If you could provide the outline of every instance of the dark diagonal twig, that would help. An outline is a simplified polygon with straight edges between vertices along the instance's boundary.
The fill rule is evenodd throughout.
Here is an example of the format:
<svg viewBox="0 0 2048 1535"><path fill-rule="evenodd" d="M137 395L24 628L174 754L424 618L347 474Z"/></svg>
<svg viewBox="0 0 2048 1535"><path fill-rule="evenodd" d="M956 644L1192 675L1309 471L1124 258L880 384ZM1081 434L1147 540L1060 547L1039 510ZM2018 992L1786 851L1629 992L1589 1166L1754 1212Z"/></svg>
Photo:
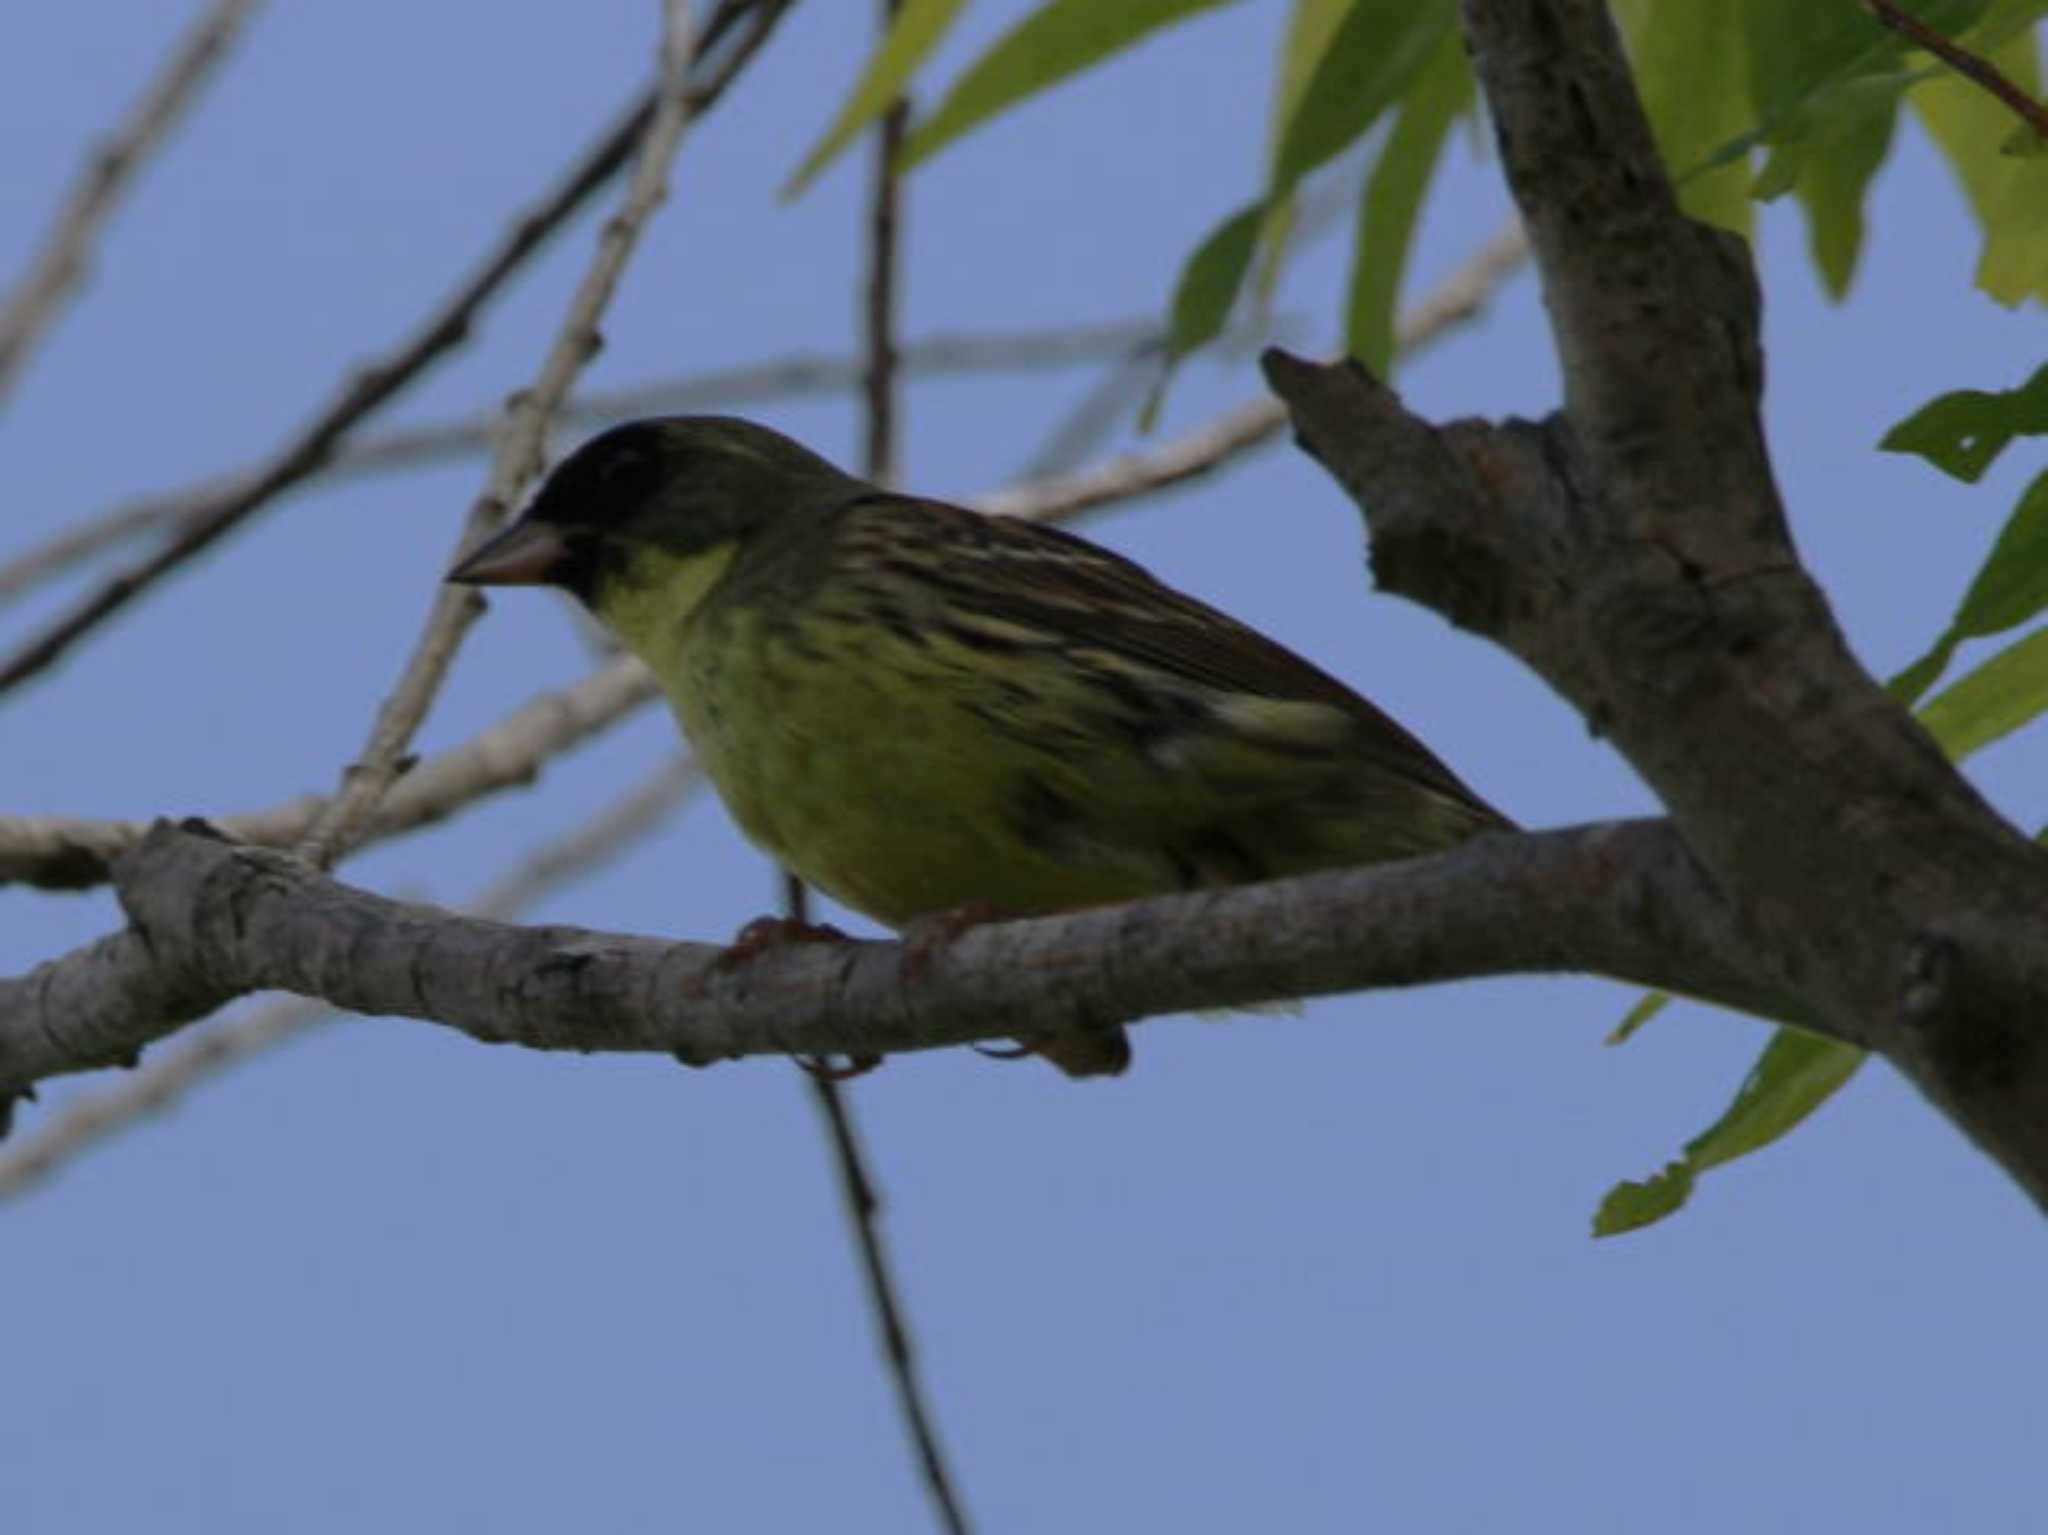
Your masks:
<svg viewBox="0 0 2048 1535"><path fill-rule="evenodd" d="M1935 55L1955 71L1973 81L2010 108L2031 129L2043 145L2048 145L2048 107L2021 88L1986 58L1960 46L1890 0L1861 0L1864 9L1883 25L1907 38L1916 46Z"/></svg>
<svg viewBox="0 0 2048 1535"><path fill-rule="evenodd" d="M946 1461L935 1418L918 1369L916 1351L880 1228L881 1203L874 1178L866 1166L844 1089L828 1062L807 1071L811 1092L827 1125L848 1219L859 1247L868 1294L903 1419L938 1518L950 1535L966 1535L970 1525ZM895 171L908 117L908 102L900 98L885 112L878 129L869 231L867 284L863 312L865 339L865 426L864 473L872 482L887 485L895 479L897 458L897 352L895 333L900 181ZM808 920L808 891L799 877L784 873L784 911L792 922ZM884 28L896 12L896 0L881 0Z"/></svg>
<svg viewBox="0 0 2048 1535"><path fill-rule="evenodd" d="M644 93L572 166L554 189L515 223L478 265L408 338L375 362L357 370L334 399L252 475L227 487L212 509L188 519L161 549L118 574L0 663L0 692L40 674L111 616L266 506L282 491L321 468L347 433L419 377L428 365L463 341L483 304L586 200L611 179L641 140L653 110L653 91ZM787 8L788 0L729 0L706 25L701 57L712 58L719 39L741 18L751 18L752 27L715 56L715 63L690 92L691 113L702 113L717 98Z"/></svg>

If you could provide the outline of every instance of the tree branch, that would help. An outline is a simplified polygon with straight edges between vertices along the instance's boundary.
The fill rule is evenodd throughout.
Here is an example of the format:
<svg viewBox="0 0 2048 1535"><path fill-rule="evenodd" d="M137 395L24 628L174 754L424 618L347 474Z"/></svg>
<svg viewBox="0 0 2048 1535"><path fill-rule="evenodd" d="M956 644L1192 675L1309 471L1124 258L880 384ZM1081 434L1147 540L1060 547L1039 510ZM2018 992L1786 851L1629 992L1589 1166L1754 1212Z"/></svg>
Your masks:
<svg viewBox="0 0 2048 1535"><path fill-rule="evenodd" d="M1914 44L1939 58L1952 69L1980 86L2012 111L2031 130L2040 144L2048 148L2048 108L2010 79L1987 58L1964 48L1890 0L1859 0L1865 10L1885 26L1903 35Z"/></svg>
<svg viewBox="0 0 2048 1535"><path fill-rule="evenodd" d="M655 107L637 151L634 172L618 212L608 221L532 386L512 397L483 491L467 516L453 553L471 546L508 515L527 482L540 472L546 424L601 343L597 325L648 222L667 198L669 176L692 112L689 78L696 51L687 0L665 0ZM344 772L342 786L298 846L299 854L324 869L365 832L385 794L405 771L405 755L469 629L486 608L482 595L473 588L443 584L433 601L421 635L396 685L379 709L362 753Z"/></svg>
<svg viewBox="0 0 2048 1535"><path fill-rule="evenodd" d="M480 1039L544 1049L669 1052L700 1063L755 1055L885 1053L1047 1033L1079 1019L1115 1023L1173 1011L1520 972L1586 971L1783 1018L1795 1004L1752 978L1746 936L1665 822L1619 822L1544 833L1483 837L1441 856L974 928L905 971L905 949L895 942L784 945L737 963L721 947L553 927L518 928L388 899L332 881L285 853L229 844L202 823L162 824L115 868L129 928L0 984L0 1096L54 1075L128 1063L144 1046L252 990L288 990L368 1015L397 1014L441 1023Z"/></svg>
<svg viewBox="0 0 2048 1535"><path fill-rule="evenodd" d="M104 622L323 465L349 431L395 397L439 357L463 342L486 300L594 193L605 186L639 143L654 107L651 91L639 98L574 165L550 194L518 219L478 266L407 338L380 359L357 369L327 406L270 457L258 472L229 487L206 515L189 520L162 548L117 575L0 663L0 693L43 672ZM727 0L706 26L705 57L715 60L692 95L694 111L706 111L777 23L791 0ZM717 56L713 44L743 18L751 18L751 28Z"/></svg>
<svg viewBox="0 0 2048 1535"><path fill-rule="evenodd" d="M640 416L714 409L785 398L846 393L863 388L867 368L860 356L799 352L785 357L573 396L558 411L555 425L598 429ZM1156 318L1012 332L938 334L901 346L898 370L905 375L997 374L1072 366L1154 347L1163 333ZM139 497L103 511L0 563L0 605L18 599L35 586L124 541L183 522L206 520L226 498L241 494L260 471L246 467ZM503 412L497 410L389 430L339 445L312 481L319 482L405 470L490 450L503 426Z"/></svg>
<svg viewBox="0 0 2048 1535"><path fill-rule="evenodd" d="M204 1031L135 1069L109 1090L72 1098L58 1113L0 1149L0 1201L21 1194L85 1150L172 1106L203 1082L234 1065L282 1044L336 1014L319 1000L289 997ZM569 833L544 843L482 891L464 909L471 915L510 921L540 901L622 853L672 814L701 779L693 761L679 756Z"/></svg>
<svg viewBox="0 0 2048 1535"><path fill-rule="evenodd" d="M1659 793L1744 934L1747 972L1812 1028L1883 1051L2035 1193L2048 1201L2048 1053L2038 1021L2048 1016L2048 858L1994 816L1904 710L1858 666L1791 544L1762 433L1758 296L1743 246L1681 216L1659 163L1605 4L1597 0L1462 0L1465 31L1495 122L1505 168L1536 252L1565 376L1565 409L1545 423L1429 425L1355 365L1319 368L1270 352L1267 367L1303 441L1367 511L1378 579L1520 654L1616 743Z"/></svg>

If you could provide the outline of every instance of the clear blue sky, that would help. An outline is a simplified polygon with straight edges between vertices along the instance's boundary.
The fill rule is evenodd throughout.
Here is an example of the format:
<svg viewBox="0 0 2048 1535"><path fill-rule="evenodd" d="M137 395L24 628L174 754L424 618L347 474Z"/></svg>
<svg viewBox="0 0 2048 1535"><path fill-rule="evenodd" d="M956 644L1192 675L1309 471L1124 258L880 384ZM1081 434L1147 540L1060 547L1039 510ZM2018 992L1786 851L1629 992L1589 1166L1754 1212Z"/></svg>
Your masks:
<svg viewBox="0 0 2048 1535"><path fill-rule="evenodd" d="M1764 1036L1756 1023L1687 1007L1620 1051L1599 1042L1631 997L1604 982L1516 981L1337 1000L1293 1018L1148 1024L1130 1077L1095 1085L956 1052L896 1061L854 1089L956 1469L982 1530L2022 1530L2038 1520L2047 1239L2022 1197L1888 1071L1873 1068L1790 1143L1714 1177L1677 1221L1596 1244L1587 1217L1611 1181L1650 1172L1719 1110ZM10 1531L921 1529L928 1525L863 1303L821 1136L793 1068L771 1061L688 1074L664 1062L492 1051L420 1023L347 1019L217 1083L0 1213L0 1307L10 1319L0 1411L0 1501ZM645 71L653 4L270 6L197 116L118 217L94 282L0 418L7 551L128 495L243 463L322 401L344 363L385 347ZM224 813L331 784L411 641L481 469L470 463L298 497L3 709L0 807L86 814ZM1910 138L1876 187L1874 249L1845 310L1818 296L1791 208L1765 217L1773 442L1800 542L1873 668L1902 664L1938 625L2032 463L2011 463L1972 493L1872 447L1884 427L1938 388L2011 384L2041 359L2039 314L2001 312L1966 286L1975 243L1947 174ZM1256 184L1279 5L1221 11L966 141L910 184L909 334L1155 313L1186 250ZM1506 810L1541 825L1646 811L1631 772L1516 662L1367 586L1355 513L1313 465L1281 447L1186 495L1097 524L1096 535L1334 667L1402 718ZM593 385L852 343L863 171L849 162L790 208L772 195L864 56L872 5L810 3L683 153L676 196L629 275ZM0 274L16 271L76 163L194 6L36 7L0 24ZM723 936L772 903L769 876L706 798L643 851L549 904L551 919L692 937ZM548 772L536 791L350 866L364 884L453 901L639 773L670 738L652 715ZM966 494L1009 475L1090 380L1077 374L912 387L906 475L917 489ZM442 748L587 660L564 608L512 593L474 638L422 745ZM1546 410L1555 384L1533 281L1521 278L1489 321L1406 375L1418 404L1441 414ZM398 420L487 405L529 377L594 233L587 218L489 316L476 345L407 398ZM16 971L113 923L111 901L0 894L0 969ZM1504 212L1494 170L1468 153L1428 216L1418 278L1445 272ZM1988 752L1978 778L2025 825L2044 819L2038 739ZM1348 258L1336 239L1305 255L1281 302L1322 333ZM1171 431L1257 388L1245 364L1194 366L1168 408ZM760 412L842 458L859 440L851 401ZM948 73L1025 6L983 3L945 54Z"/></svg>

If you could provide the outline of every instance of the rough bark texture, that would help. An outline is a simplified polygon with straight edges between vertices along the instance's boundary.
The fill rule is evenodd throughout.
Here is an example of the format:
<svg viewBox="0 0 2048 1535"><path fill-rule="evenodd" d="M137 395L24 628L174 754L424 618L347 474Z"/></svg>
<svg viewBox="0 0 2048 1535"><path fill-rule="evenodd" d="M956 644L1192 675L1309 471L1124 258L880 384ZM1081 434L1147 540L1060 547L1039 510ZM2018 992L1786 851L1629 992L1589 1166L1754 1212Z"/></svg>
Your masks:
<svg viewBox="0 0 2048 1535"><path fill-rule="evenodd" d="M1799 1016L1889 1057L2041 1199L2048 1195L2048 920L2048 858L1992 813L1902 708L1856 664L1792 545L1762 435L1758 291L1741 245L1682 216L1660 167L1605 5L1596 0L1464 0L1465 31L1495 122L1504 164L1534 245L1565 376L1565 407L1542 423L1428 425L1361 370L1268 357L1268 378L1289 405L1300 438L1368 512L1378 579L1517 652L1618 745L1656 789L1744 932L1757 984L1795 998Z"/></svg>
<svg viewBox="0 0 2048 1535"><path fill-rule="evenodd" d="M1665 822L1643 821L1478 840L1445 857L970 929L950 941L781 943L749 957L714 945L486 921L383 898L333 881L287 854L228 842L202 823L163 824L114 867L130 928L0 985L0 1098L51 1075L128 1062L148 1043L252 990L287 989L357 1011L437 1020L483 1040L550 1049L672 1051L695 1063L759 1054L872 1054L1038 1034L1085 1020L1126 1021L1163 1012L1479 975L1588 970L1784 1015L1782 999L1753 985L1724 909Z"/></svg>

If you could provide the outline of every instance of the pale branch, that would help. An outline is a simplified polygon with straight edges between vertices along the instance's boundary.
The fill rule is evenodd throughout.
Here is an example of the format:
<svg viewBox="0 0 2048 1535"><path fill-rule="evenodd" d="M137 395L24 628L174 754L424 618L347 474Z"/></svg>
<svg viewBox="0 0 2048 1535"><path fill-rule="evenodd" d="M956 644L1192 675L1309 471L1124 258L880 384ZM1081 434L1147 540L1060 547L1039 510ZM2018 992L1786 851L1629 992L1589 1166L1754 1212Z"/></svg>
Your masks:
<svg viewBox="0 0 2048 1535"><path fill-rule="evenodd" d="M968 504L985 512L1037 520L1064 520L1105 505L1123 502L1169 489L1207 474L1255 448L1278 440L1288 420L1286 408L1279 400L1263 397L1243 403L1165 443L1076 473L1012 486L973 498ZM1400 318L1395 345L1404 357L1421 351L1480 314L1503 283L1527 261L1528 245L1519 225L1512 224L1495 233Z"/></svg>
<svg viewBox="0 0 2048 1535"><path fill-rule="evenodd" d="M358 846L365 847L443 821L474 802L512 788L530 786L548 761L582 744L659 695L658 682L637 658L621 657L569 687L540 693L476 736L411 768L394 784ZM106 883L113 859L143 839L152 822L51 816L0 817L0 887L14 882L51 890L78 890ZM326 807L327 796L304 795L261 810L208 818L234 840L262 846L289 847L305 837Z"/></svg>
<svg viewBox="0 0 2048 1535"><path fill-rule="evenodd" d="M208 511L186 518L160 548L112 577L0 662L0 693L41 673L115 614L321 467L351 430L398 395L440 357L465 341L484 303L624 164L640 140L654 108L651 92L634 102L570 168L545 198L517 219L471 273L402 340L377 360L354 369L331 401L251 474L228 485ZM706 68L691 97L694 111L707 111L776 25L791 0L726 0L704 28ZM736 40L717 47L730 31Z"/></svg>
<svg viewBox="0 0 2048 1535"><path fill-rule="evenodd" d="M1685 219L1670 191L1604 0L1462 0L1465 33L1539 266L1565 380L1565 407L1546 422L1428 424L1356 364L1322 368L1269 352L1267 377L1288 404L1297 434L1366 512L1377 578L1521 655L1624 752L1658 793L1743 935L1743 968L1807 1027L1881 1051L1916 1081L2035 1196L2048 1199L2048 857L1998 820L1899 704L1858 666L1792 546L1762 432L1758 293L1745 249L1729 236Z"/></svg>
<svg viewBox="0 0 2048 1535"><path fill-rule="evenodd" d="M384 898L334 881L285 853L230 844L201 823L163 824L115 866L128 928L0 984L0 1098L50 1076L131 1062L145 1046L248 992L283 989L361 1013L441 1022L481 1040L560 1050L668 1052L698 1064L762 1054L868 1055L1044 1034L1075 1022L1126 1022L1163 1013L1513 973L1589 972L1769 1015L1789 1016L1788 999L1755 980L1747 935L1666 822L1645 820L1479 839L1441 856L976 927L937 949L890 942L792 943L743 960L719 946L554 927L512 927Z"/></svg>
<svg viewBox="0 0 2048 1535"><path fill-rule="evenodd" d="M161 146L235 42L257 0L215 0L182 37L129 113L105 142L94 149L28 270L0 303L0 402L11 390L35 346L88 271L92 245L132 178Z"/></svg>
<svg viewBox="0 0 2048 1535"><path fill-rule="evenodd" d="M126 1131L145 1117L166 1111L199 1085L231 1067L282 1044L336 1015L326 1004L307 998L286 998L204 1030L134 1069L108 1090L77 1095L32 1130L0 1146L0 1200L19 1195L92 1146ZM677 756L585 823L533 850L464 907L469 915L508 921L629 849L682 805L701 776L692 760Z"/></svg>
<svg viewBox="0 0 2048 1535"><path fill-rule="evenodd" d="M598 324L648 223L667 198L669 178L691 116L690 74L695 54L688 0L664 0L656 100L620 208L606 224L532 385L512 397L483 490L466 517L454 553L468 548L507 517L527 483L541 472L546 425L582 370L601 347ZM405 756L471 626L486 608L480 592L444 583L437 591L421 634L395 686L380 706L363 750L344 772L341 787L296 850L313 865L325 869L366 831L382 799L405 770Z"/></svg>
<svg viewBox="0 0 2048 1535"><path fill-rule="evenodd" d="M757 363L574 396L557 412L556 425L593 429L648 415L697 412L790 398L852 393L863 388L867 364L855 354L801 353ZM1034 331L940 334L903 344L897 357L903 376L998 375L1071 366L1155 349L1163 333L1156 319L1102 322ZM150 494L112 507L0 563L0 605L138 535L205 518L226 498L242 493L259 471L245 468ZM399 471L489 451L503 423L502 412L492 411L386 431L343 442L307 484Z"/></svg>
<svg viewBox="0 0 2048 1535"><path fill-rule="evenodd" d="M804 395L843 393L862 389L867 365L859 356L800 355L574 397L558 413L557 422L595 428L650 414L692 412ZM1027 332L937 335L906 343L898 351L898 373L905 375L995 374L1060 367L1142 352L1156 345L1162 333L1156 320L1128 320ZM247 493L262 475L259 466L224 473L119 505L0 564L0 605L137 534L211 519L222 505ZM1222 421L1152 450L1091 470L1032 480L982 499L1015 496L1017 505L1089 509L1117 499L1117 485L1141 495L1179 483L1215 461L1273 440L1275 429L1246 435L1219 428ZM1527 243L1513 223L1487 240L1403 315L1396 338L1404 357L1418 353L1481 313L1503 281L1527 261ZM312 478L330 478L398 471L492 448L503 415L494 413L393 430L337 445Z"/></svg>

